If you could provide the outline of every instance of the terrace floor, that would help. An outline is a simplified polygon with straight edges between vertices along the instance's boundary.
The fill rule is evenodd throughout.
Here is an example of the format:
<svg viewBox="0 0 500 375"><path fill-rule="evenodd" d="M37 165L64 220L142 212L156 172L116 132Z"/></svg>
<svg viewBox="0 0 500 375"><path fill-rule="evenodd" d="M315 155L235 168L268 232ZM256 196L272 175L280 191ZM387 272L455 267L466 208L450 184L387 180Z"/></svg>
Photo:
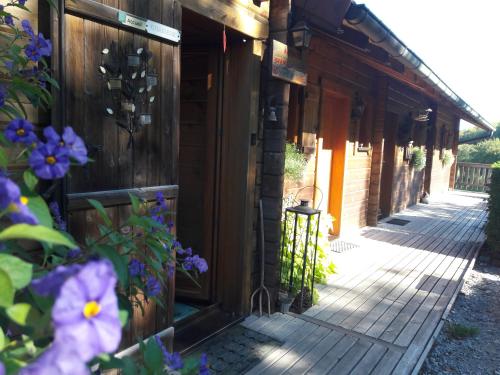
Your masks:
<svg viewBox="0 0 500 375"><path fill-rule="evenodd" d="M320 302L301 315L276 313L269 317L250 316L242 324L246 327L267 335L283 343L246 374L404 374L417 373L461 287L466 272L473 264L478 251L484 241L483 229L487 213L486 195L461 192L453 192L428 205L417 205L382 221L377 228L364 228L358 233L342 240L359 246L333 257L338 271L325 286L319 286ZM395 218L410 221L403 226L386 223Z"/></svg>

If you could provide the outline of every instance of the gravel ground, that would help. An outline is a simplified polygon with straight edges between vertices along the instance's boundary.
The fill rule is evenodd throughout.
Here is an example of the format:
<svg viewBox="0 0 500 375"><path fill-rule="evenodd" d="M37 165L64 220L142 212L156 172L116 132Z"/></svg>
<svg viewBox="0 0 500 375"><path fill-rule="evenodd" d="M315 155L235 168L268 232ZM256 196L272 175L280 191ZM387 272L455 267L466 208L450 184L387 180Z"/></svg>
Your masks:
<svg viewBox="0 0 500 375"><path fill-rule="evenodd" d="M500 268L483 262L480 256L474 269L470 272L466 281L445 324L423 366L420 375L450 374L471 374L500 375ZM459 324L469 327L475 327L480 330L477 335L463 339L451 338L449 332L450 324Z"/></svg>

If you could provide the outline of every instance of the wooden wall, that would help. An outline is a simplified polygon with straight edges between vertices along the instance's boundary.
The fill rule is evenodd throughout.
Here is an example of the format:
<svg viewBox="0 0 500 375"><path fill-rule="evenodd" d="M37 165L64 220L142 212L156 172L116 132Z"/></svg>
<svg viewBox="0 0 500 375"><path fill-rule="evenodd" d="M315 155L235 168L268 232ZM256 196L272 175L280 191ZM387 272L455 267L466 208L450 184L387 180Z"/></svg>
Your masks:
<svg viewBox="0 0 500 375"><path fill-rule="evenodd" d="M430 177L429 194L438 195L447 192L453 184L450 185L450 176L455 165L455 163L447 165L443 165L443 157L445 153L452 152L455 160L457 153L456 144L458 137L459 118L454 114L452 109L444 106L438 106L437 111L437 115L435 127L432 136L434 140L434 146L431 152L432 162L430 172Z"/></svg>

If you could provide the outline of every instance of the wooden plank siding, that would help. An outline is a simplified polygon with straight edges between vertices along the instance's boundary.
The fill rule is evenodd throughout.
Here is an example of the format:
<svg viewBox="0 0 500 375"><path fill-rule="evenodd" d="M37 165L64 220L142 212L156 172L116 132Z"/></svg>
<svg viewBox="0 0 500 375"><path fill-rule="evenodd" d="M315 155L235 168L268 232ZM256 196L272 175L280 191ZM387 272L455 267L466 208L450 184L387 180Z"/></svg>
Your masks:
<svg viewBox="0 0 500 375"><path fill-rule="evenodd" d="M380 228L365 228L350 239L360 247L337 256L338 272L330 278L326 287L319 289L320 301L302 315L277 313L269 317L249 317L242 325L284 342L282 346L264 358L260 363L250 370L247 374L403 374L417 373L436 330L441 328L440 322L459 290L464 276L473 263L478 250L485 238L483 231L487 212L483 196L457 193L449 193L430 205L417 205L394 216L411 222L402 228L382 221Z"/></svg>

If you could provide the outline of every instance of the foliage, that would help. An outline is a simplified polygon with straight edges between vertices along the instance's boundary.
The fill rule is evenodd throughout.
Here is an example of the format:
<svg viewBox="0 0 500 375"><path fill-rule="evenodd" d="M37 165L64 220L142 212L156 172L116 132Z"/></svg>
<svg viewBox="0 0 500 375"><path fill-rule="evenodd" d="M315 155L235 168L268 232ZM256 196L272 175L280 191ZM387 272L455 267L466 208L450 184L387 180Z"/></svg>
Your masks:
<svg viewBox="0 0 500 375"><path fill-rule="evenodd" d="M449 166L454 163L454 158L453 154L451 150L446 150L444 153L442 161L443 166Z"/></svg>
<svg viewBox="0 0 500 375"><path fill-rule="evenodd" d="M493 251L500 252L500 162L496 162L493 166L489 195L489 206L488 221L486 227L487 240L488 244Z"/></svg>
<svg viewBox="0 0 500 375"><path fill-rule="evenodd" d="M488 134L485 130L477 128L478 127L474 127L461 131L460 132L459 138L460 142L465 142L468 140L472 140L477 138L481 136L484 136ZM496 124L496 128L492 136L492 138L500 138L500 122Z"/></svg>
<svg viewBox="0 0 500 375"><path fill-rule="evenodd" d="M284 172L286 180L294 182L299 182L303 177L305 169L307 164L307 160L303 153L299 150L295 144L291 143L286 143L285 156L285 168Z"/></svg>
<svg viewBox="0 0 500 375"><path fill-rule="evenodd" d="M470 327L460 324L449 324L447 328L447 332L450 337L452 338L461 340L467 338L472 337L478 334L479 332L479 328L475 327Z"/></svg>
<svg viewBox="0 0 500 375"><path fill-rule="evenodd" d="M208 269L207 262L189 249L184 249L171 232L172 224L168 221L169 211L162 193L157 194L155 205L130 195L131 213L117 229L100 201L88 200L99 216L94 236L88 236L78 243L69 232L56 202L46 203L60 187L61 182L72 166L85 165L88 161L86 148L82 139L68 126L60 134L51 126L44 127L42 140L28 119L21 97L26 97L33 107L44 109L50 105L52 99L45 83L57 87L43 58L51 53L51 42L33 31L28 21L18 22L9 11L9 7L25 9L25 0L15 0L0 8L0 24L7 25L13 33L2 35L3 41L0 48L0 63L8 70L8 79L0 88L0 111L11 119L0 138L0 374L26 374L39 373L62 374L88 374L90 366L99 365L102 369L121 368L124 374L156 374L165 372L165 366L172 370L180 369L182 373L207 373L205 357L200 365L181 368L180 355L166 351L158 339L140 342L140 362L131 358L117 358L113 354L119 347L123 329L129 322L134 308L144 311L144 305L153 301L161 308L165 308L162 295L167 289L168 279L178 269L192 278Z"/></svg>
<svg viewBox="0 0 500 375"><path fill-rule="evenodd" d="M415 171L420 171L424 169L426 165L426 155L425 151L420 148L414 148L411 157L410 161L410 165L414 168Z"/></svg>
<svg viewBox="0 0 500 375"><path fill-rule="evenodd" d="M500 161L500 138L495 138L493 139L488 139L480 142L476 144L463 144L459 145L458 154L458 161L463 162L479 163L490 164Z"/></svg>
<svg viewBox="0 0 500 375"><path fill-rule="evenodd" d="M317 255L314 274L314 279L315 283L325 284L328 276L335 272L335 267L328 255L329 244L328 241L328 231L333 219L327 215L321 217L319 224ZM295 297L300 291L302 275L304 269L303 264L304 251L306 240L307 218L302 215L298 215L296 250L293 265L292 293ZM294 230L295 215L287 214L286 229L283 235L282 240L283 251L281 262L281 282L283 290L289 290L290 272L292 264L293 236ZM308 251L305 270L305 287L309 286L311 281L314 263L314 249L316 237L316 230L318 227L318 216L312 216L308 239ZM316 289L314 289L313 296L318 296Z"/></svg>

